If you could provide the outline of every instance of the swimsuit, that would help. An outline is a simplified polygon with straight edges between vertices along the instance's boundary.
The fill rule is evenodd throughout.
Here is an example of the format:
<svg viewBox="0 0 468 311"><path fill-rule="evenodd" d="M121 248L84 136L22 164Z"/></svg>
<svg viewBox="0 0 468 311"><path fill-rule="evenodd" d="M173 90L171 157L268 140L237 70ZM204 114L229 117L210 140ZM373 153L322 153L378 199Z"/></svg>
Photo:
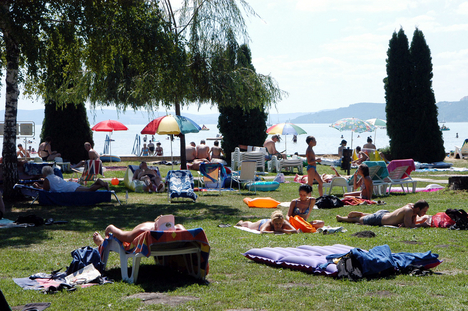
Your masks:
<svg viewBox="0 0 468 311"><path fill-rule="evenodd" d="M385 214L390 213L388 210L380 210L372 214L364 216L362 220L364 225L381 226L382 224L382 218Z"/></svg>
<svg viewBox="0 0 468 311"><path fill-rule="evenodd" d="M316 170L316 166L312 165L307 165L307 171L312 168L316 171L314 172L318 172Z"/></svg>
<svg viewBox="0 0 468 311"><path fill-rule="evenodd" d="M259 232L262 226L263 225L270 219L262 219L260 222L258 229Z"/></svg>
<svg viewBox="0 0 468 311"><path fill-rule="evenodd" d="M295 206L293 210L293 214L295 214L292 216L298 215L302 217L304 219L305 219L302 215L308 216L306 215L309 213L310 203L310 198L308 199L309 201L309 205L305 211L301 213L300 209L297 206L297 202L300 200L296 200L296 202Z"/></svg>

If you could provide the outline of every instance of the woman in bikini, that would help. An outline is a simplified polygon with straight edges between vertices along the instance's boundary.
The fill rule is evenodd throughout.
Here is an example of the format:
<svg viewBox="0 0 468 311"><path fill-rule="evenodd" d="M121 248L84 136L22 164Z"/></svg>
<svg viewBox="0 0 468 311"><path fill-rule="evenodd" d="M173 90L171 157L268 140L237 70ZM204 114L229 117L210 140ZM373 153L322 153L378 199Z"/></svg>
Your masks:
<svg viewBox="0 0 468 311"><path fill-rule="evenodd" d="M46 137L44 142L42 142L39 146L38 150L38 154L42 159L44 161L52 161L57 157L61 157L61 154L56 151L52 151L51 148L51 144L52 140L51 137Z"/></svg>
<svg viewBox="0 0 468 311"><path fill-rule="evenodd" d="M247 227L247 228L260 231L260 233L298 233L296 229L286 220L284 218L282 211L278 210L273 212L270 219L263 219L255 222L247 221L240 221L235 225L241 227Z"/></svg>
<svg viewBox="0 0 468 311"><path fill-rule="evenodd" d="M316 169L317 162L321 162L321 158L316 158L315 153L313 149L314 146L316 146L316 140L314 136L309 136L306 138L306 142L308 146L308 147L306 151L307 163L308 184L312 187L312 186L315 179L318 183L318 188L319 196L323 196L323 182L320 175L318 173Z"/></svg>
<svg viewBox="0 0 468 311"><path fill-rule="evenodd" d="M369 175L369 167L365 164L361 164L358 168L354 174L353 185L354 192L346 193L345 192L344 197L349 196L355 197L359 197L363 199L370 200L372 199L373 187L373 183L372 179ZM356 190L361 186L361 192ZM359 175L361 178L357 181Z"/></svg>
<svg viewBox="0 0 468 311"><path fill-rule="evenodd" d="M307 220L315 204L316 200L315 198L310 196L312 191L312 187L308 184L304 184L299 187L299 198L292 201L287 215L287 219L289 220L289 217L299 216L305 220ZM320 220L315 220L310 223L316 228L324 227L324 222Z"/></svg>

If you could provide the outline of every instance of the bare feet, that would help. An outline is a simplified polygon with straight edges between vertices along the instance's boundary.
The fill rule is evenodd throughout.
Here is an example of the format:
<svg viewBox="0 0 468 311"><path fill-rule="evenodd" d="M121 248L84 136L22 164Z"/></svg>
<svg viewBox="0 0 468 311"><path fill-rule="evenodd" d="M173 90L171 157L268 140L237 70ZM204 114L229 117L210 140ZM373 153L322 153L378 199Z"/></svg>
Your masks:
<svg viewBox="0 0 468 311"><path fill-rule="evenodd" d="M100 246L104 241L103 237L97 232L96 231L93 235L93 239L94 243L98 246Z"/></svg>
<svg viewBox="0 0 468 311"><path fill-rule="evenodd" d="M343 217L339 215L336 215L336 220L339 222L343 222L346 217Z"/></svg>

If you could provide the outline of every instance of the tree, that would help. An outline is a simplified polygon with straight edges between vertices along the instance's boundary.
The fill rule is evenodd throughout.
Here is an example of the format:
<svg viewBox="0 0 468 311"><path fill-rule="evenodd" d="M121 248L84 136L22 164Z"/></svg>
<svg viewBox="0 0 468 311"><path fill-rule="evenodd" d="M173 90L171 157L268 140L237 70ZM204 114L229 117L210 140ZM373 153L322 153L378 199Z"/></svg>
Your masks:
<svg viewBox="0 0 468 311"><path fill-rule="evenodd" d="M67 159L70 163L77 163L82 160L88 158L87 152L83 146L85 142L90 142L94 147L93 135L87 118L86 109L84 104L68 105L57 108L57 104L53 102L45 104L45 115L42 126L41 137L41 142L49 135L52 139L52 146L53 150L57 150L61 154L63 159Z"/></svg>
<svg viewBox="0 0 468 311"><path fill-rule="evenodd" d="M225 51L213 59L212 66L217 74L213 79L218 81L213 84L217 86L213 93L216 94L215 100L219 103L219 109L220 115L218 121L218 127L223 137L222 146L224 150L225 154L229 155L239 144L259 146L262 146L266 136L266 125L267 115L264 108L269 104L268 91L262 88L263 84L258 83L256 87L256 92L252 92L246 91L246 88L254 87L255 83L255 78L252 84L247 84L242 82L250 80L246 77L239 77L239 75L255 75L255 69L252 63L251 52L248 46L244 44L239 47L235 41L234 37L230 36ZM219 90L222 85L223 89ZM231 160L227 157L228 162Z"/></svg>
<svg viewBox="0 0 468 311"><path fill-rule="evenodd" d="M264 104L268 105L273 104L280 99L283 94L271 77L254 74L250 71L247 75L248 70L237 70L232 73L232 77L238 81L243 80L245 94L244 98L250 96L254 97L260 83L267 93L268 101L235 101L221 100L229 98L230 88L222 84L223 79L217 79L222 72L217 72L217 67L209 66L213 59L224 53L226 45L240 38L245 42L249 41L241 9L248 15L256 15L252 8L243 0L236 1L228 0L184 0L180 9L175 10L170 0L161 0L160 3L168 29L173 35L173 43L180 55L186 59L176 58L172 59L172 68L167 72L171 74L166 81L178 81L175 85L161 85L162 89L172 88L173 98L168 98L170 103L174 105L176 114L180 115L180 107L195 102L199 104L208 103L212 105L217 104L219 109L225 106L236 106L240 109L263 108ZM186 168L185 149L185 136L181 135L180 144L182 168ZM238 91L242 88L234 88ZM183 70L186 67L188 71Z"/></svg>
<svg viewBox="0 0 468 311"><path fill-rule="evenodd" d="M433 76L432 69L432 61L430 50L427 44L423 32L416 28L413 35L410 51L412 66L412 79L413 83L412 92L412 111L418 111L417 115L414 119L415 129L412 133L414 143L413 150L415 160L426 163L443 161L445 157L445 152L443 142L442 133L438 124L438 110L432 86L432 80Z"/></svg>
<svg viewBox="0 0 468 311"><path fill-rule="evenodd" d="M20 68L20 63L26 72L33 75L38 73L37 61L42 47L40 39L40 31L44 27L43 22L48 16L48 8L44 1L37 0L38 1L3 1L0 5L0 29L2 33L0 45L2 70L6 68L6 97L4 127L3 146L2 156L3 158L3 178L4 198L8 200L16 196L13 187L18 179L16 147L16 132L17 104L19 93L18 83L23 77Z"/></svg>
<svg viewBox="0 0 468 311"><path fill-rule="evenodd" d="M387 76L384 80L386 96L387 132L390 138L390 146L392 157L396 159L412 158L418 161L425 162L441 161L445 156L443 146L442 135L437 122L437 109L432 88L432 67L430 51L420 30L416 29L411 45L411 50L408 46L408 40L402 28L398 33L394 33L389 44L387 63Z"/></svg>
<svg viewBox="0 0 468 311"><path fill-rule="evenodd" d="M408 40L402 28L398 33L394 32L392 38L389 43L389 48L387 52L387 76L384 80L386 103L387 125L387 132L390 139L390 147L393 158L398 159L411 158L413 143L410 133L414 133L413 128L414 120L412 114L408 113L412 103L411 92L412 83L411 78L411 63L408 45Z"/></svg>

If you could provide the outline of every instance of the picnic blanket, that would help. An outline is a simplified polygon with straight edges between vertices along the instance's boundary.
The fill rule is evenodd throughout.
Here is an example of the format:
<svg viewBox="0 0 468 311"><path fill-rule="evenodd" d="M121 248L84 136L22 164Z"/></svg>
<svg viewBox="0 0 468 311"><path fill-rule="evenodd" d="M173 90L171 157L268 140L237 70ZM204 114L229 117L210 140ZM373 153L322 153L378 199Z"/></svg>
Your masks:
<svg viewBox="0 0 468 311"><path fill-rule="evenodd" d="M151 253L151 245L156 244L162 246L167 243L176 242L196 242L200 245L201 253L201 257L200 266L195 268L194 270L199 270L203 279L208 274L209 268L208 262L210 249L209 243L203 229L201 228L195 228L197 229L162 231L146 231L141 234L130 243L120 241L111 234L108 238L104 240L103 244L98 248L102 258L104 248L107 247L108 239L115 239L123 249L128 253L132 253L136 254L140 253L148 258ZM178 260L185 255L174 255L172 256L165 256L164 264L180 270L186 270L187 268L183 261ZM194 265L197 263L193 262L190 264Z"/></svg>

